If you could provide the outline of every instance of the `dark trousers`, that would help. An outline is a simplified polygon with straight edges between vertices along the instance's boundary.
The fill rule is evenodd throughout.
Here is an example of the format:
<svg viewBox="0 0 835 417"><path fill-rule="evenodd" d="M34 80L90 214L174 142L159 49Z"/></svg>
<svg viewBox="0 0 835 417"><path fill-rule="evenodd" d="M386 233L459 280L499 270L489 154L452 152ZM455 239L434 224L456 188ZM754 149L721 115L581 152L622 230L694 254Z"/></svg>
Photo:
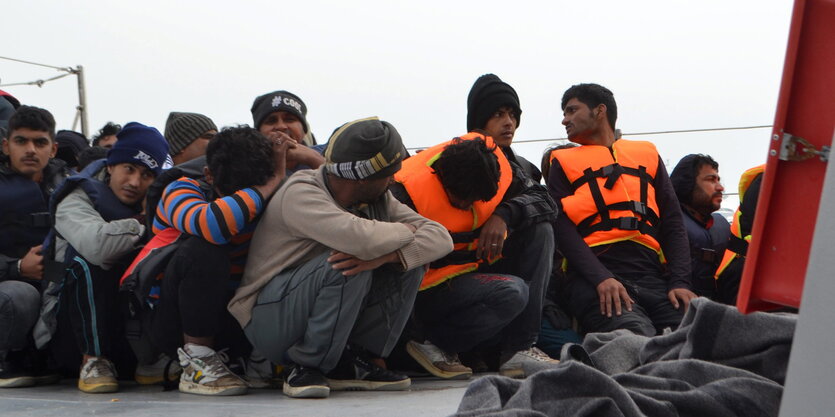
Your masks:
<svg viewBox="0 0 835 417"><path fill-rule="evenodd" d="M486 265L474 273L462 275L419 293L416 302L415 314L418 325L429 340L444 350L451 352L467 351L486 342L495 342L503 352L514 352L530 348L536 340L541 327L542 313L546 287L551 271L554 247L553 232L550 223L539 223L512 233L505 243L502 260L492 265Z"/></svg>
<svg viewBox="0 0 835 417"><path fill-rule="evenodd" d="M633 311L629 312L623 307L621 316L616 316L614 311L611 318L605 316L600 313L599 297L595 286L579 275L574 275L569 284L570 297L566 303L573 315L579 320L584 332L607 332L617 329L627 329L639 335L653 336L659 333L666 327L677 328L683 316L683 305L677 311L668 299L667 282L658 276L652 275L621 275L616 278L626 289L635 302L632 306Z"/></svg>
<svg viewBox="0 0 835 417"><path fill-rule="evenodd" d="M41 298L37 288L25 282L8 280L0 283L0 362L5 359L7 352L14 350L21 350L31 345L31 331L38 317Z"/></svg>
<svg viewBox="0 0 835 417"><path fill-rule="evenodd" d="M127 376L132 373L135 360L124 333L124 317L118 290L120 278L127 264L118 264L108 271L88 262L80 256L75 256L66 269L59 302L57 331L51 343L54 355L62 368L78 372L78 354L107 357L115 363L120 376ZM126 262L131 260L134 254L125 257Z"/></svg>
<svg viewBox="0 0 835 417"><path fill-rule="evenodd" d="M234 293L228 252L224 247L213 244L199 237L192 236L182 242L166 268L162 281L159 303L150 320L150 340L155 347L171 357L176 358L176 349L183 345L183 333L195 337L215 337L215 349L229 348L231 357L238 357L248 355L251 348L239 325L225 308Z"/></svg>

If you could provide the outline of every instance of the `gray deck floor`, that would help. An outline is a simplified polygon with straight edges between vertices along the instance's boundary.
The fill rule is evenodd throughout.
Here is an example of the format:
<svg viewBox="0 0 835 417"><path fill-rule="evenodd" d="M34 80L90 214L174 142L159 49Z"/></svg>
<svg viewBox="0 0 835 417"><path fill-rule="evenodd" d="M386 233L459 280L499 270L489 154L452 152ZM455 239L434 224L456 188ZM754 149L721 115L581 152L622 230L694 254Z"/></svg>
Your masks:
<svg viewBox="0 0 835 417"><path fill-rule="evenodd" d="M247 395L235 397L207 397L181 393L177 391L162 392L160 387L123 383L120 392L109 394L86 394L77 390L74 380L65 379L58 385L11 389L0 389L0 416L64 416L87 415L152 416L174 417L179 416L350 416L444 416L455 412L469 381L449 381L432 378L414 378L410 391L394 392L332 392L330 398L314 400L291 399L283 395L279 389L267 389L251 390Z"/></svg>

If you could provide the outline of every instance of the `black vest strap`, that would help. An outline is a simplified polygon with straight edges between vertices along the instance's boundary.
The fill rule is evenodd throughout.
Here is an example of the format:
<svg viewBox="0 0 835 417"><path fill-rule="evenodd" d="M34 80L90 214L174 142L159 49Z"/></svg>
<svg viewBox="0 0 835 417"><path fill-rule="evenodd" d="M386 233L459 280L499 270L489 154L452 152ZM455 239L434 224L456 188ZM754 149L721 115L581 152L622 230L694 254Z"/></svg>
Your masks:
<svg viewBox="0 0 835 417"><path fill-rule="evenodd" d="M728 241L727 249L738 254L742 256L746 256L749 243L745 240L738 237L734 235L731 235Z"/></svg>
<svg viewBox="0 0 835 417"><path fill-rule="evenodd" d="M430 263L430 268L437 269L451 265L457 265L471 263L477 261L476 255L476 251L454 251L442 258Z"/></svg>

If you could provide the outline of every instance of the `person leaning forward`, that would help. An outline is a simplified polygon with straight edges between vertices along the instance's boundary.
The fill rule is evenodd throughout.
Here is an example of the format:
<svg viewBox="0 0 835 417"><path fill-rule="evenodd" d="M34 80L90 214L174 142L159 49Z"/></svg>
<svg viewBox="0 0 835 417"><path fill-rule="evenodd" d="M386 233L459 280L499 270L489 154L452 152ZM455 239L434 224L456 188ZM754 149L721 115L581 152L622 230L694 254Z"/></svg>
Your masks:
<svg viewBox="0 0 835 417"><path fill-rule="evenodd" d="M240 323L254 347L272 361L290 367L283 388L285 395L298 398L320 398L329 396L330 390L351 389L401 390L410 387L409 377L382 369L371 362L369 356L386 357L396 343L409 316L424 273L422 266L443 256L452 250L452 241L444 227L419 215L392 197L387 188L405 153L399 134L392 125L373 117L348 123L337 129L330 138L326 152L326 164L319 169L296 172L275 194L254 234L242 283L229 305L230 312Z"/></svg>
<svg viewBox="0 0 835 417"><path fill-rule="evenodd" d="M655 147L649 142L616 139L615 130L617 107L611 91L597 84L579 84L567 89L562 98L563 120L569 140L582 146L553 151L548 183L551 196L561 203L565 215L558 218L556 224L558 244L567 261L570 286L567 305L586 332L605 332L623 328L649 337L668 327L677 327L691 299L697 296L691 291L689 249L680 208L667 173Z"/></svg>

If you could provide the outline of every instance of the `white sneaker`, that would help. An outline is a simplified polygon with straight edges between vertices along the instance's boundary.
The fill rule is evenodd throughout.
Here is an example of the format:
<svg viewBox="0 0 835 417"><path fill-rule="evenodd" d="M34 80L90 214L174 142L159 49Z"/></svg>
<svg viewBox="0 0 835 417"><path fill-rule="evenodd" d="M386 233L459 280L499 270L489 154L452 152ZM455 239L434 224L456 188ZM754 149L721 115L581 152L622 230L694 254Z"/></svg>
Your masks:
<svg viewBox="0 0 835 417"><path fill-rule="evenodd" d="M148 364L138 364L135 373L134 378L136 382L142 385L150 385L162 383L165 377L166 368L168 368L168 380L173 382L177 380L182 372L182 368L178 362L170 358L164 354L160 354L158 358L155 362Z"/></svg>
<svg viewBox="0 0 835 417"><path fill-rule="evenodd" d="M435 376L446 379L469 379L472 374L472 369L463 365L459 359L457 354L451 354L444 351L427 340L423 343L419 343L413 340L407 343L406 349L410 356L418 362L422 367Z"/></svg>
<svg viewBox="0 0 835 417"><path fill-rule="evenodd" d="M109 360L103 357L91 357L82 367L79 375L78 386L79 390L88 393L107 393L116 392L118 389L117 375L113 363Z"/></svg>
<svg viewBox="0 0 835 417"><path fill-rule="evenodd" d="M536 347L532 347L526 350L519 351L514 354L500 366L499 371L500 375L513 378L524 378L534 373L544 369L552 368L560 362L552 358Z"/></svg>
<svg viewBox="0 0 835 417"><path fill-rule="evenodd" d="M183 369L178 389L182 392L203 395L220 395L224 396L245 394L248 387L247 383L230 371L225 362L223 353L216 352L210 348L203 346L198 346L193 350L190 344L183 348L178 348L178 355L180 364Z"/></svg>

